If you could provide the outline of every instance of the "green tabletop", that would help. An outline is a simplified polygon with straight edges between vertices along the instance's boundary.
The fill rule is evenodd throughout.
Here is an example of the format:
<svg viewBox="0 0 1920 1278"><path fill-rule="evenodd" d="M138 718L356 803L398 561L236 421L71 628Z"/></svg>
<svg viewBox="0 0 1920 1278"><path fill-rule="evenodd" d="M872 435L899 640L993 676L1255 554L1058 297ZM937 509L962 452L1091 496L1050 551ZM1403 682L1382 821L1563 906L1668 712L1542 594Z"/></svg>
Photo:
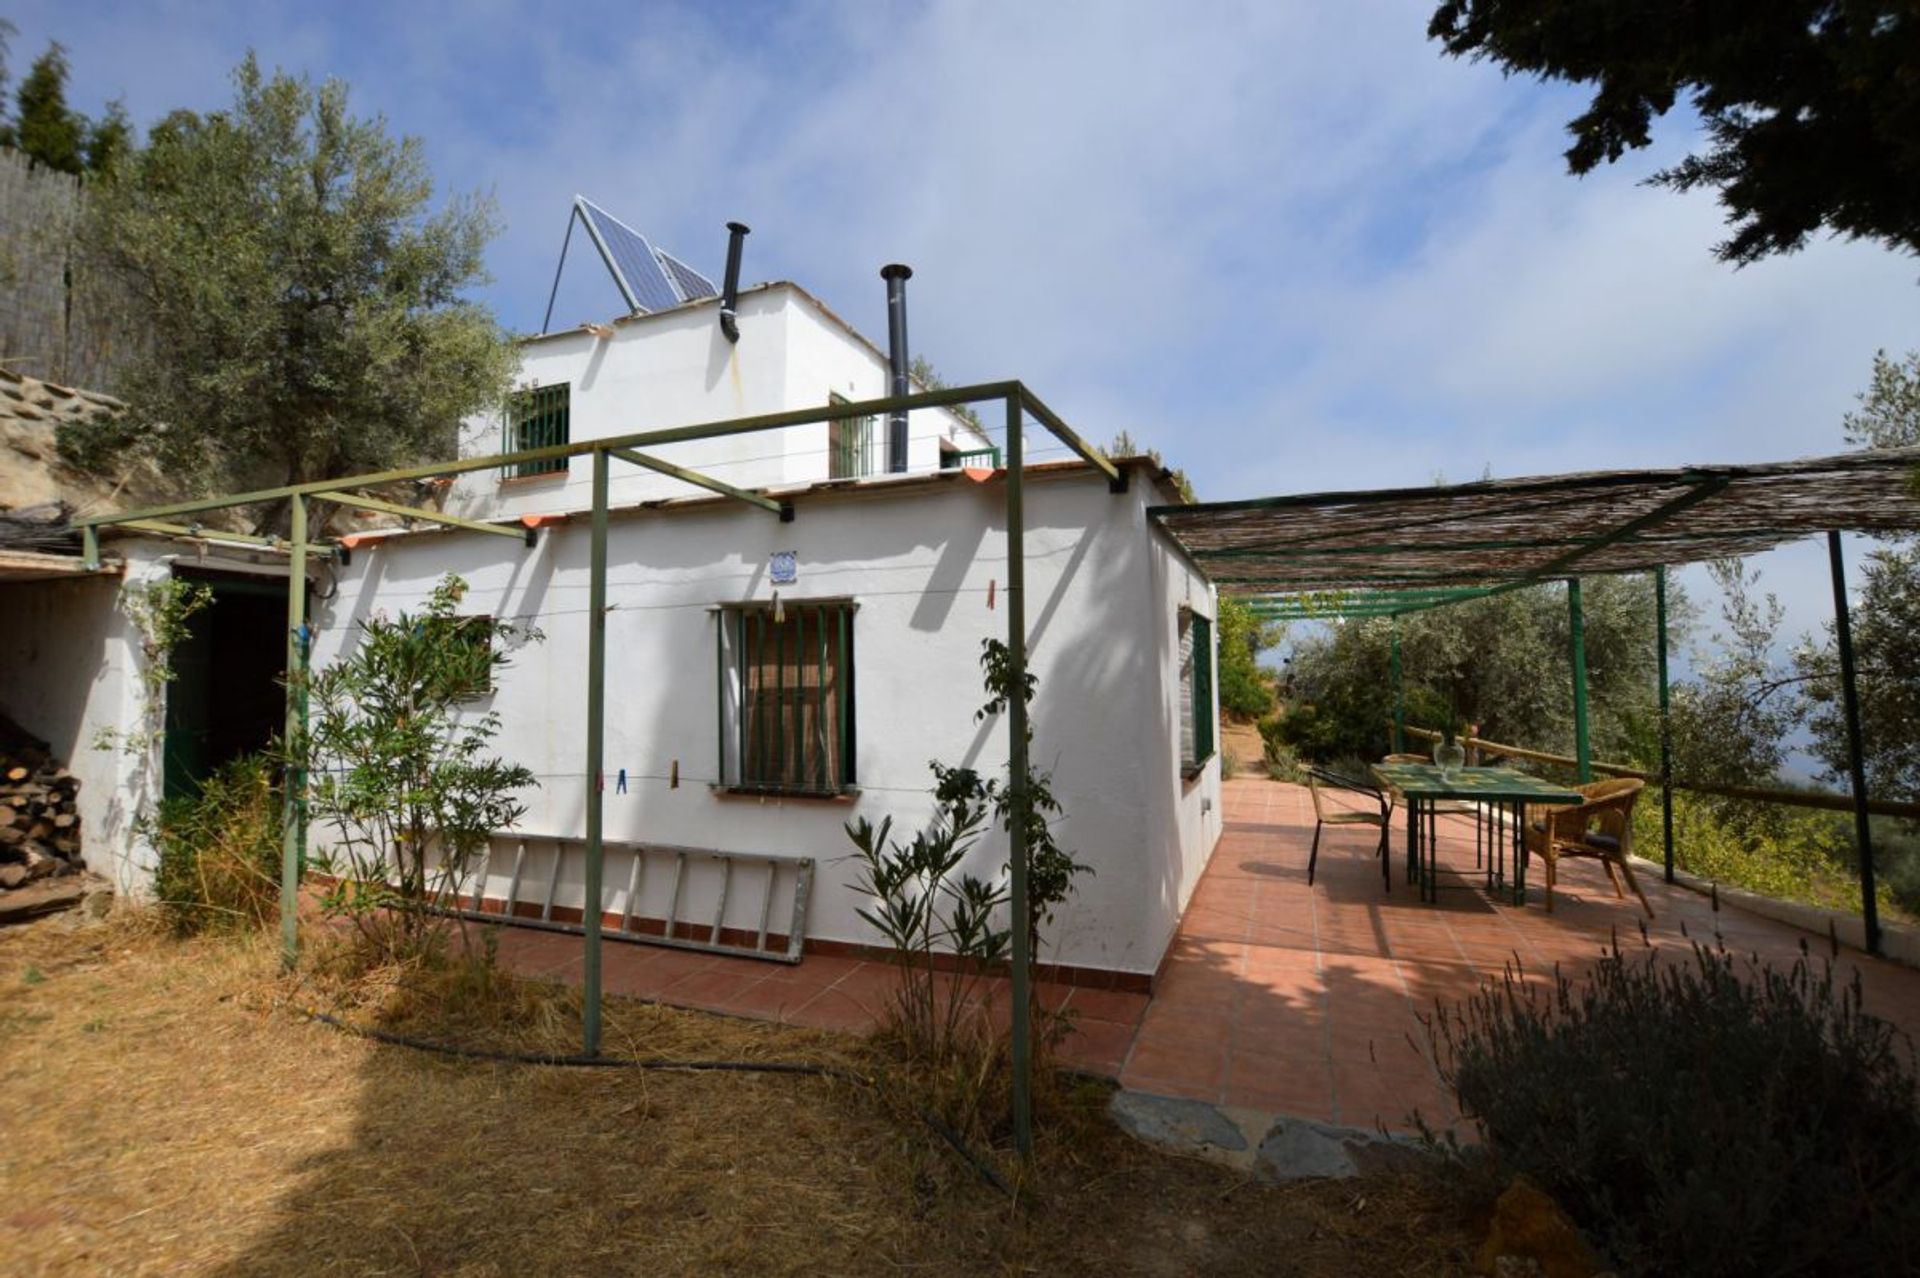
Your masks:
<svg viewBox="0 0 1920 1278"><path fill-rule="evenodd" d="M1432 764L1386 763L1373 765L1372 772L1382 784L1415 801L1461 799L1500 803L1578 804L1586 797L1574 789L1510 769L1493 767L1465 767L1446 773Z"/></svg>

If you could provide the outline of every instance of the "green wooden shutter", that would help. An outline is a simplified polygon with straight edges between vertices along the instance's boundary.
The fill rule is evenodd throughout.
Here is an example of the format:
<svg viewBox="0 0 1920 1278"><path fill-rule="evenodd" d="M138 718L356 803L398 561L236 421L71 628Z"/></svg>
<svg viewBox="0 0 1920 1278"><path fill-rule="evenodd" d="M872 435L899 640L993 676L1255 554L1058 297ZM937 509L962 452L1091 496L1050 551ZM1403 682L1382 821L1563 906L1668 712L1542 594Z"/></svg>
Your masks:
<svg viewBox="0 0 1920 1278"><path fill-rule="evenodd" d="M1203 764L1214 754L1217 725L1213 707L1214 652L1211 619L1195 614L1192 618L1192 650L1193 672L1192 682L1195 766Z"/></svg>

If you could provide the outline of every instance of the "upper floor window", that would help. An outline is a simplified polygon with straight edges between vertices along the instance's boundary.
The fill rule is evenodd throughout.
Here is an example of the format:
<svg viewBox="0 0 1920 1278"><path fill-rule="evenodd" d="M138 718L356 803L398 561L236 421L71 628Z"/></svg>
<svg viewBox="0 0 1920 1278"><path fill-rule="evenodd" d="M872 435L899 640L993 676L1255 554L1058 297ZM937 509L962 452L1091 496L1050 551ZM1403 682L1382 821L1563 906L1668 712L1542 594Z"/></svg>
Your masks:
<svg viewBox="0 0 1920 1278"><path fill-rule="evenodd" d="M838 479L865 477L876 472L874 453L877 433L877 419L872 416L834 418L829 424L828 436L829 450L829 478ZM844 404L850 401L834 393L830 398L830 404Z"/></svg>
<svg viewBox="0 0 1920 1278"><path fill-rule="evenodd" d="M1187 776L1197 773L1214 754L1216 733L1213 692L1214 654L1211 619L1183 608L1179 618L1180 752L1182 770Z"/></svg>
<svg viewBox="0 0 1920 1278"><path fill-rule="evenodd" d="M502 451L513 453L570 443L570 386L566 382L514 392L509 398ZM505 467L505 476L511 478L567 472L569 459L564 458L520 463Z"/></svg>

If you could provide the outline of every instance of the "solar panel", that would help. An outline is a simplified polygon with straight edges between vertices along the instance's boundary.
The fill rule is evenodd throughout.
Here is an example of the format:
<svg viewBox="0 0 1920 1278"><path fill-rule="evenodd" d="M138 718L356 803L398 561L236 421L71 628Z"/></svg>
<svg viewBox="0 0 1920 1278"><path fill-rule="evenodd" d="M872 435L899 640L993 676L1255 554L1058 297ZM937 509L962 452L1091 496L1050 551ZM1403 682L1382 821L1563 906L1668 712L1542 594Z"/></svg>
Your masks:
<svg viewBox="0 0 1920 1278"><path fill-rule="evenodd" d="M719 296L719 292L712 281L663 250L656 250L656 255L684 301L690 302Z"/></svg>
<svg viewBox="0 0 1920 1278"><path fill-rule="evenodd" d="M679 305L683 299L646 238L582 197L576 204L606 254L631 308L641 312L650 312Z"/></svg>

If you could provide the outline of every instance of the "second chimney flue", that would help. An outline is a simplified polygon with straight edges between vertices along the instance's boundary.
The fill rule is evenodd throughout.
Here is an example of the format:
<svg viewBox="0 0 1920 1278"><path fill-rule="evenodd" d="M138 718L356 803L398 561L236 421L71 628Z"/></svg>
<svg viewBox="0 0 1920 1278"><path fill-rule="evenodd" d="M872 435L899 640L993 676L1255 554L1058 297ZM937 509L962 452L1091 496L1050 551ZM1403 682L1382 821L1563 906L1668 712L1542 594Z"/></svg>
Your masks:
<svg viewBox="0 0 1920 1278"><path fill-rule="evenodd" d="M883 267L880 273L887 285L889 336L890 394L897 397L910 394L910 386L905 281L912 277L912 270L906 265L895 263ZM887 444L887 472L905 473L908 463L908 413L897 409L889 417Z"/></svg>

